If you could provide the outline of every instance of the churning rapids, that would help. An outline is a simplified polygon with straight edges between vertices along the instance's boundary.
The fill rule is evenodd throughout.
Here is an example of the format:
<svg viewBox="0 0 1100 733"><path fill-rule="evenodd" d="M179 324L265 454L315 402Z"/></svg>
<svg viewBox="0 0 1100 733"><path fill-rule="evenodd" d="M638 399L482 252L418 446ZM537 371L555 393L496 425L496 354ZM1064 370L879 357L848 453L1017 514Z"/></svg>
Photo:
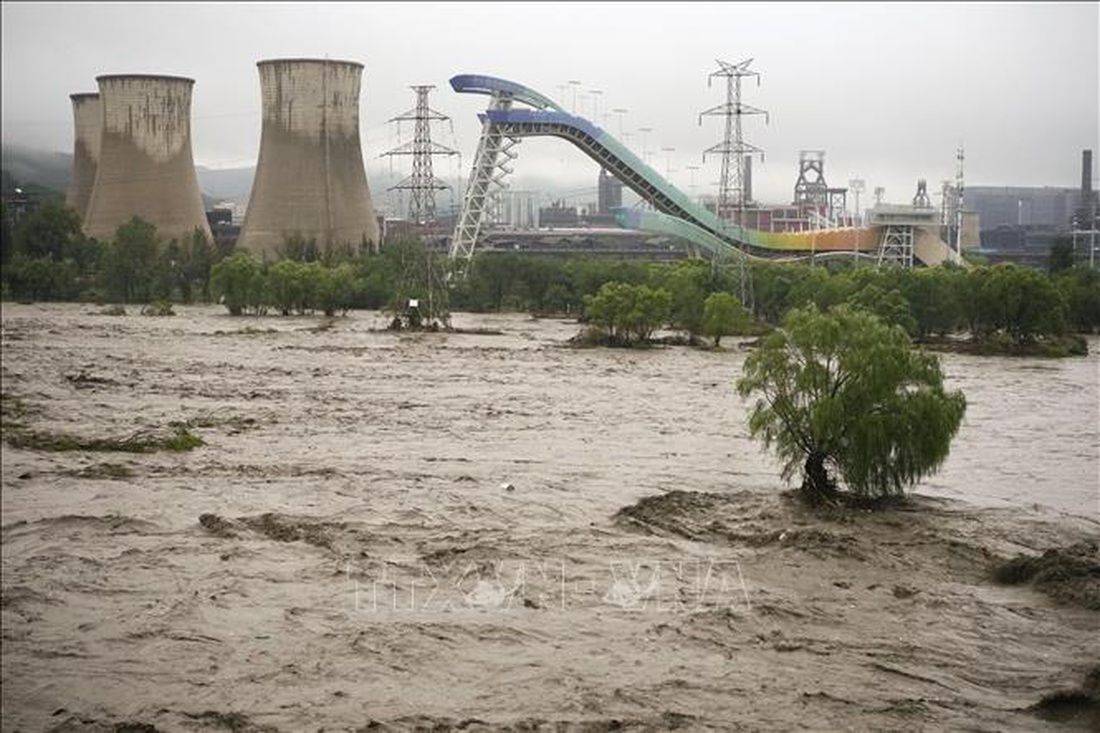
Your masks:
<svg viewBox="0 0 1100 733"><path fill-rule="evenodd" d="M968 412L945 467L917 487L923 508L851 519L817 519L779 496L778 465L746 434L747 409L733 388L747 351L731 340L727 351L572 349L577 323L512 315L455 315L460 334L391 334L381 313L356 311L344 318L231 318L219 307L177 307L176 317L108 316L92 305L2 305L2 390L35 431L111 439L183 423L206 443L189 452L50 452L2 446L2 730L302 730L351 730L370 725L521 729L943 727L1028 730L1041 723L1026 709L1046 692L1073 685L1100 654L1097 612L1056 604L1034 590L989 583L987 560L1098 537L1100 339L1091 338L1089 357L1050 360L941 355L948 385L967 394Z"/></svg>

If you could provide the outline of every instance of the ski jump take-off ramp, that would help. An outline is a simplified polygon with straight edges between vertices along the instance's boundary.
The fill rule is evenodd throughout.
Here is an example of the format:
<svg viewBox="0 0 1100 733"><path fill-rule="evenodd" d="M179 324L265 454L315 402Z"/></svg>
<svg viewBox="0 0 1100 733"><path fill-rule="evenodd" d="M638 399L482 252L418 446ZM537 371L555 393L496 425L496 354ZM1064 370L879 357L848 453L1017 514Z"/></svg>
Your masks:
<svg viewBox="0 0 1100 733"><path fill-rule="evenodd" d="M799 232L768 232L749 229L722 220L678 189L611 135L584 118L566 112L551 99L518 83L485 75L457 75L449 81L455 92L489 95L489 108L478 116L484 126L450 249L451 258L469 260L478 242L492 189L503 186L503 179L512 170L507 164L518 156L512 149L522 137L553 136L569 141L627 185L655 210L622 208L615 211L617 223L623 227L680 237L716 256L746 256L770 259L798 259L829 254L878 258L883 250L899 240L898 230L907 229L900 237L910 248L910 257L931 266L961 258L939 238L937 216L918 219L895 216L890 221L868 227L821 229Z"/></svg>

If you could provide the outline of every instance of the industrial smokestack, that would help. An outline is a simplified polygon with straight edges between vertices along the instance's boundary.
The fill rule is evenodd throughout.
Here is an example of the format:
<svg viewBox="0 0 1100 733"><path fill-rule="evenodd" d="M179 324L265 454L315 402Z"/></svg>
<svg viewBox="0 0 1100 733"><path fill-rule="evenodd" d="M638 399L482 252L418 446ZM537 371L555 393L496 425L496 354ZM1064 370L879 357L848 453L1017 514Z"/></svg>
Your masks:
<svg viewBox="0 0 1100 733"><path fill-rule="evenodd" d="M67 205L76 210L84 222L96 174L100 153L100 142L102 126L102 108L99 93L78 93L70 95L74 118L74 145L72 175L66 201Z"/></svg>
<svg viewBox="0 0 1100 733"><path fill-rule="evenodd" d="M196 227L211 238L193 163L190 133L190 118L192 79L169 76L133 75L106 75L97 77L102 107L102 132L99 161L85 219L84 231L88 236L103 240L114 237L118 226L138 216L156 226L158 235L166 240L189 238Z"/></svg>
<svg viewBox="0 0 1100 733"><path fill-rule="evenodd" d="M1091 200L1091 196L1092 188L1091 184L1092 176L1092 149L1085 149L1082 153L1082 173L1081 192L1083 205L1087 205L1087 202Z"/></svg>
<svg viewBox="0 0 1100 733"><path fill-rule="evenodd" d="M317 246L379 244L379 232L363 163L359 131L359 93L363 65L356 62L301 59L281 59L258 61L263 110L263 121L259 159L245 219L237 245L274 259L286 239L294 235L316 241Z"/></svg>

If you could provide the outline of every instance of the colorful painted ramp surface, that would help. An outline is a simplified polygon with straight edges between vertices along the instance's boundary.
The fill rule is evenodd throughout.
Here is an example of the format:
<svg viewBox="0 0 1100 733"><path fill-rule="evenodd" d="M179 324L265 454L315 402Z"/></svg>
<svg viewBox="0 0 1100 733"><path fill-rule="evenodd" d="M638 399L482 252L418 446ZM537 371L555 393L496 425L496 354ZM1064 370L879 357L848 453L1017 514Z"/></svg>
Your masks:
<svg viewBox="0 0 1100 733"><path fill-rule="evenodd" d="M533 108L491 109L479 114L479 119L490 122L504 134L515 137L536 136L553 136L569 141L613 174L655 208L656 212L627 209L618 210L617 219L620 226L677 235L712 252L726 254L735 249L751 254L772 255L776 253L803 254L839 252L874 252L878 246L877 230L870 228L853 228L790 232L766 232L739 227L719 219L714 213L694 201L607 132L586 119L566 112L546 96L515 82L484 75L458 75L449 80L455 92L504 96ZM923 248L930 258L942 260L952 254L938 251L932 243Z"/></svg>

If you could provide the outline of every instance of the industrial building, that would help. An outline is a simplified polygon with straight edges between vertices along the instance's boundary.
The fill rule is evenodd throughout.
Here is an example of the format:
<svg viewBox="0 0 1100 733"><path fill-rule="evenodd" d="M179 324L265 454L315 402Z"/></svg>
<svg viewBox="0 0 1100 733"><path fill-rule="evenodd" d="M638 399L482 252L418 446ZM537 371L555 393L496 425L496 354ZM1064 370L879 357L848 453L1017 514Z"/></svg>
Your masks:
<svg viewBox="0 0 1100 733"><path fill-rule="evenodd" d="M380 245L380 233L364 168L359 125L359 98L363 64L349 61L300 59L280 59L258 61L263 115L260 152L249 203L237 246L276 260L286 239L294 236L314 241L318 247Z"/></svg>
<svg viewBox="0 0 1100 733"><path fill-rule="evenodd" d="M182 77L134 74L130 75L105 75L97 77L102 114L98 164L84 219L84 233L99 240L113 239L119 226L137 216L155 225L160 236L166 239L185 239L198 229L209 238L210 234L193 162L190 128L191 99L194 80Z"/></svg>
<svg viewBox="0 0 1100 733"><path fill-rule="evenodd" d="M1057 242L1068 239L1073 242L1074 256L1079 262L1095 264L1100 238L1100 220L1097 216L1096 194L1092 182L1092 150L1082 150L1081 167L1081 184L1079 188L1052 187L974 187L967 190L967 202L981 213L981 252L991 262L1012 261L1045 270L1052 246Z"/></svg>
<svg viewBox="0 0 1100 733"><path fill-rule="evenodd" d="M76 210L84 221L94 183L99 160L102 128L102 108L99 93L77 93L70 95L74 119L74 141L72 173L66 199L66 204Z"/></svg>
<svg viewBox="0 0 1100 733"><path fill-rule="evenodd" d="M1080 200L1080 192L1077 188L1047 187L969 186L965 192L967 206L978 213L983 231L1005 226L1036 227L1047 227L1052 228L1067 227Z"/></svg>

